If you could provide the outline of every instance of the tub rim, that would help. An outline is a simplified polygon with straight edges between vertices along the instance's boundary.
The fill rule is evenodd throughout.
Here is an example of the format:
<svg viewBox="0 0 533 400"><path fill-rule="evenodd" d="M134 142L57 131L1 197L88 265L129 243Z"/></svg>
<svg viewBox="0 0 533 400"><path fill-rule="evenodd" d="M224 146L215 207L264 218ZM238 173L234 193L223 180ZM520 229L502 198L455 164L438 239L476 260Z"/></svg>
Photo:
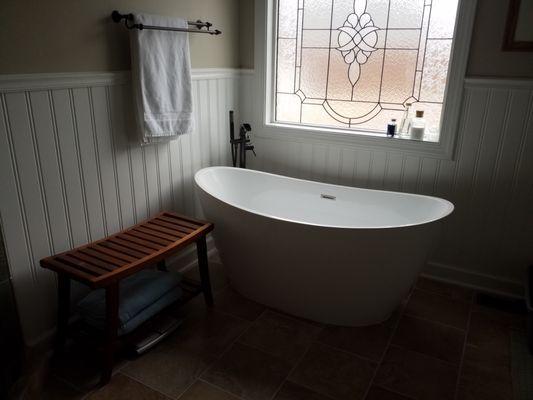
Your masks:
<svg viewBox="0 0 533 400"><path fill-rule="evenodd" d="M253 169L243 169L250 172L282 178L294 181L315 183L335 187L360 190L374 192L391 193L402 196L427 198L440 203L447 207L442 215L419 223L413 223L367 227L349 226L333 225L314 223L271 215L254 210L250 208L234 204L223 200L204 187L199 181L200 176L211 170L243 170L240 168L225 166L211 166L202 168L194 174L195 185L209 195L217 200L249 213L276 220L308 226L323 228L360 230L376 230L405 228L426 225L444 219L454 211L455 207L453 203L445 199L438 197L418 194L377 189L373 189L347 186L291 177Z"/></svg>

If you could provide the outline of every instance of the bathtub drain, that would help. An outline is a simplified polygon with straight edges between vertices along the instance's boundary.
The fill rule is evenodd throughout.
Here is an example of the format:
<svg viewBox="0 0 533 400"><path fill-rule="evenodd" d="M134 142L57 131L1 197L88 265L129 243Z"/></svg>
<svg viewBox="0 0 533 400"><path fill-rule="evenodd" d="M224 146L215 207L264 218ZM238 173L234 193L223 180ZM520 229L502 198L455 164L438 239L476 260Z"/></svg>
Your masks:
<svg viewBox="0 0 533 400"><path fill-rule="evenodd" d="M325 194L321 194L321 198L322 198L330 200L336 200L336 196Z"/></svg>

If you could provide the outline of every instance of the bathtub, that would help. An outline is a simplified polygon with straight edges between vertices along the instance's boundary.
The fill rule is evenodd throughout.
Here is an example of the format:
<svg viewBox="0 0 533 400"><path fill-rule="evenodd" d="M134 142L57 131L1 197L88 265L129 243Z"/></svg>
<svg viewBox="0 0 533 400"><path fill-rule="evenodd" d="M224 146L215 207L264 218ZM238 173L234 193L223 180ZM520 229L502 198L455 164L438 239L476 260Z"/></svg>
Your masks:
<svg viewBox="0 0 533 400"><path fill-rule="evenodd" d="M215 223L214 239L233 288L249 299L293 315L324 323L347 326L363 326L384 321L393 313L407 294L424 264L428 253L437 240L439 221L451 213L454 207L450 202L439 198L412 194L347 187L297 179L258 171L224 167L210 167L198 171L195 176L198 195L206 218Z"/></svg>

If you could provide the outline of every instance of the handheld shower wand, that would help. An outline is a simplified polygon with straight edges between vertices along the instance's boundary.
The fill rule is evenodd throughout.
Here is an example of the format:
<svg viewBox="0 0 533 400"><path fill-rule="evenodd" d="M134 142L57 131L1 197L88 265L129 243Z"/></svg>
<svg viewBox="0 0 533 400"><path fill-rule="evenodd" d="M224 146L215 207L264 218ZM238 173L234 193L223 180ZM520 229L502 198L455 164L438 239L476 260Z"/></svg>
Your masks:
<svg viewBox="0 0 533 400"><path fill-rule="evenodd" d="M229 111L230 131L230 142L233 166L237 168L237 154L239 159L239 164L238 162L240 168L246 168L246 151L252 151L256 157L255 149L254 145L250 144L251 140L249 137L248 132L251 132L252 129L249 123L243 123L240 128L239 133L239 138L235 138L234 115L234 110Z"/></svg>
<svg viewBox="0 0 533 400"><path fill-rule="evenodd" d="M234 111L230 109L229 113L230 131L230 142L232 158L232 163L233 167L236 167L237 161L237 157L238 143L235 139L234 132Z"/></svg>

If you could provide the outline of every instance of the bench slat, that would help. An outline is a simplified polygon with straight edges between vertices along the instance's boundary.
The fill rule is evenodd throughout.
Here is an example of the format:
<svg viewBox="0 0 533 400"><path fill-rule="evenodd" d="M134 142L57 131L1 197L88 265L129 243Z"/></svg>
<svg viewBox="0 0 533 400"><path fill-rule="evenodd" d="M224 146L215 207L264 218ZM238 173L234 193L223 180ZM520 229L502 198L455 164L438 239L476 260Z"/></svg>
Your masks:
<svg viewBox="0 0 533 400"><path fill-rule="evenodd" d="M118 244L110 240L105 241L99 243L100 246L104 246L117 251L124 254L129 255L137 259L145 257L147 254L132 249Z"/></svg>
<svg viewBox="0 0 533 400"><path fill-rule="evenodd" d="M124 240L126 240L132 242L137 243L153 250L151 251L154 252L158 251L162 248L165 247L158 244L138 238L134 236L129 235L129 234L130 233L126 232L124 233L119 235L118 237Z"/></svg>
<svg viewBox="0 0 533 400"><path fill-rule="evenodd" d="M81 260L108 270L111 271L117 268L117 266L108 263L101 260L85 254L78 251L79 252L74 252L68 253L69 256L76 259L80 259Z"/></svg>
<svg viewBox="0 0 533 400"><path fill-rule="evenodd" d="M154 250L130 241L127 241L122 239L117 236L114 236L109 238L107 242L114 243L118 244L127 248L133 249L143 253L146 255L152 254Z"/></svg>
<svg viewBox="0 0 533 400"><path fill-rule="evenodd" d="M138 257L133 257L128 255L108 248L99 244L89 247L90 248L96 251L105 253L106 254L112 257L128 262L133 262L140 258Z"/></svg>
<svg viewBox="0 0 533 400"><path fill-rule="evenodd" d="M119 267L124 265L128 263L127 262L117 258L111 257L104 253L96 251L94 249L86 247L79 250L79 252L85 253L90 255L101 260L115 265Z"/></svg>
<svg viewBox="0 0 533 400"><path fill-rule="evenodd" d="M158 231L142 226L144 227L137 227L136 230L149 235L172 241L172 242L180 239L183 236L179 237L174 235L171 235Z"/></svg>
<svg viewBox="0 0 533 400"><path fill-rule="evenodd" d="M84 271L88 273L96 276L100 276L109 272L108 270L95 266L86 262L79 262L77 259L66 254L62 256L57 257L57 260L73 268Z"/></svg>
<svg viewBox="0 0 533 400"><path fill-rule="evenodd" d="M158 244L164 247L168 246L173 241L171 240L163 239L156 236L151 235L135 230L137 229L133 229L127 232L129 233L127 234L138 237L145 240Z"/></svg>
<svg viewBox="0 0 533 400"><path fill-rule="evenodd" d="M169 229L176 230L184 233L187 234L194 232L194 229L192 229L188 227L179 226L177 225L161 219L162 218L157 218L152 221L153 224L160 226L165 227Z"/></svg>
<svg viewBox="0 0 533 400"><path fill-rule="evenodd" d="M188 217L180 215L164 212L163 212L161 216L172 220L181 225L183 225L188 226L194 229L196 229L206 224L206 222L198 221L196 221Z"/></svg>
<svg viewBox="0 0 533 400"><path fill-rule="evenodd" d="M145 223L144 227L157 231L169 234L170 235L175 236L179 238L183 237L187 235L187 233L175 229L171 229L152 223Z"/></svg>

